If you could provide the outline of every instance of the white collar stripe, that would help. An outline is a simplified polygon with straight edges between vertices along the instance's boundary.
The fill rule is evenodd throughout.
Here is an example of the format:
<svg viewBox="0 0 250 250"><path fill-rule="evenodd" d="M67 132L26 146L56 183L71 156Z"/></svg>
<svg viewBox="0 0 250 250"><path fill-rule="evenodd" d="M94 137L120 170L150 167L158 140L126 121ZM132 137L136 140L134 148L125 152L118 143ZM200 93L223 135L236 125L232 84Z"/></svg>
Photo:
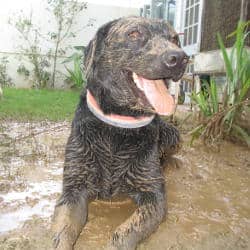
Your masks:
<svg viewBox="0 0 250 250"><path fill-rule="evenodd" d="M94 98L91 93L87 89L87 105L90 111L99 119L105 123L106 123L113 126L123 128L139 128L147 125L151 123L155 116L154 115L150 116L132 117L132 116L112 115L114 114L109 115L105 115L102 111L99 106L94 99Z"/></svg>

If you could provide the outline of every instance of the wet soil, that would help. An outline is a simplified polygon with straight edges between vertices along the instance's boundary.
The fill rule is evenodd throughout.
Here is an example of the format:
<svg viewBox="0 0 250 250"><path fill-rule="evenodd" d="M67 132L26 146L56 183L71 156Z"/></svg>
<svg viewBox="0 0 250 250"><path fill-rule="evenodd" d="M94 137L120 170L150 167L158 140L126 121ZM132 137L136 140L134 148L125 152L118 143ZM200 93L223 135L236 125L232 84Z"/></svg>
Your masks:
<svg viewBox="0 0 250 250"><path fill-rule="evenodd" d="M181 163L180 168L168 167L165 174L166 178L168 198L168 217L159 227L157 231L139 246L139 250L207 249L220 250L250 249L250 151L245 147L227 142L222 143L219 152L205 147L197 141L193 147L189 146L189 137L184 133L184 145L177 157ZM21 249L26 250L51 249L51 241L50 222L53 208L61 190L62 173L64 149L70 130L70 123L23 123L5 122L0 125L0 249L7 250ZM135 208L134 204L127 200L119 202L92 202L89 206L89 220L76 244L75 250L88 249L101 249L116 227L132 214Z"/></svg>

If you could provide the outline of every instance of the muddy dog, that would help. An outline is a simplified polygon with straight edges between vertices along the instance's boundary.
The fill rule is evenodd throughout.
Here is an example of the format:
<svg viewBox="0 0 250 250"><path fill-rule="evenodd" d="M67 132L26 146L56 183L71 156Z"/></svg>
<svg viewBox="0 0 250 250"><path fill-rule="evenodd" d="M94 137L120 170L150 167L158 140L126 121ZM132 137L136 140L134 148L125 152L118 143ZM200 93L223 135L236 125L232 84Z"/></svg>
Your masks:
<svg viewBox="0 0 250 250"><path fill-rule="evenodd" d="M88 202L94 199L109 199L118 195L125 195L131 198L137 204L137 208L129 219L117 228L105 249L135 249L138 243L155 231L166 215L166 198L165 183L162 166L164 161L168 159L178 146L179 142L179 133L175 128L163 122L158 115L171 115L175 105L172 97L168 94L167 86L169 79L176 81L182 77L188 61L188 57L179 46L178 34L163 20L153 20L137 17L128 17L109 22L100 28L85 50L85 63L87 82L86 89L82 92L72 125L71 133L66 146L62 194L56 205L53 221L53 234L54 249L71 250L87 220L88 208Z"/></svg>

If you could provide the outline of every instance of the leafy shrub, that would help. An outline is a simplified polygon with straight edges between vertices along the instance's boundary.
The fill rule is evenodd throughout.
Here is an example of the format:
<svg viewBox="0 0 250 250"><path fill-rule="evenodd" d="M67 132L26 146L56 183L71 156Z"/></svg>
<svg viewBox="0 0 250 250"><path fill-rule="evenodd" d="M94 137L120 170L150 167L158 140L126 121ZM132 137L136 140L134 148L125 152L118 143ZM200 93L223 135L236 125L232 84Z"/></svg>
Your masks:
<svg viewBox="0 0 250 250"><path fill-rule="evenodd" d="M79 46L74 48L81 52L77 52L73 53L70 57L65 60L64 63L68 63L73 61L73 70L68 68L69 67L65 66L68 73L67 80L71 85L72 83L71 87L82 88L86 80L85 79L84 75L82 62L83 58L83 47Z"/></svg>
<svg viewBox="0 0 250 250"><path fill-rule="evenodd" d="M236 31L229 35L230 37L235 36L235 43L230 53L227 52L221 37L220 34L217 35L218 41L225 65L227 81L224 90L222 104L220 105L218 94L218 85L213 81L207 86L208 96L204 92L192 93L192 100L199 106L201 114L201 123L191 132L192 136L192 141L196 138L200 137L207 143L212 143L217 142L221 139L228 137L237 136L237 138L246 142L249 147L250 145L250 136L248 132L237 123L244 108L249 108L250 102L248 95L250 91L250 52L245 46L245 42L249 34L248 29L250 22L244 23L239 21Z"/></svg>
<svg viewBox="0 0 250 250"><path fill-rule="evenodd" d="M12 79L9 76L7 72L7 66L9 62L7 58L8 57L2 57L0 60L0 88L1 86L4 87L13 85Z"/></svg>

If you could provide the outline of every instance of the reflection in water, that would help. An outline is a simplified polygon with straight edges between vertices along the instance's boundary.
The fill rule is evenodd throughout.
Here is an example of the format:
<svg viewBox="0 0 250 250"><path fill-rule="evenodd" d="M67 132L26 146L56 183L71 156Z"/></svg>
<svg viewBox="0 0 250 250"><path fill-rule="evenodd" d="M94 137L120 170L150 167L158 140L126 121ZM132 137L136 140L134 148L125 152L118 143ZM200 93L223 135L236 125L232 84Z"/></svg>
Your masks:
<svg viewBox="0 0 250 250"><path fill-rule="evenodd" d="M200 145L191 148L185 144L181 152L177 157L182 160L183 165L180 169L168 168L166 172L166 178L168 193L168 216L166 221L162 223L156 232L137 248L154 250L172 249L250 249L249 241L250 237L250 195L249 190L250 178L250 162L249 151L245 148L228 143L224 143L219 153L212 152ZM69 124L20 124L14 123L1 125L1 143L22 136L37 134L7 145L0 145L0 249L27 249L49 249L50 236L49 231L50 219L55 202L61 190L61 184L64 148L69 132ZM94 201L89 206L89 220L76 245L76 249L99 249L103 246L114 229L134 212L135 206L130 200L118 202L108 202ZM9 248L16 245L20 248Z"/></svg>

